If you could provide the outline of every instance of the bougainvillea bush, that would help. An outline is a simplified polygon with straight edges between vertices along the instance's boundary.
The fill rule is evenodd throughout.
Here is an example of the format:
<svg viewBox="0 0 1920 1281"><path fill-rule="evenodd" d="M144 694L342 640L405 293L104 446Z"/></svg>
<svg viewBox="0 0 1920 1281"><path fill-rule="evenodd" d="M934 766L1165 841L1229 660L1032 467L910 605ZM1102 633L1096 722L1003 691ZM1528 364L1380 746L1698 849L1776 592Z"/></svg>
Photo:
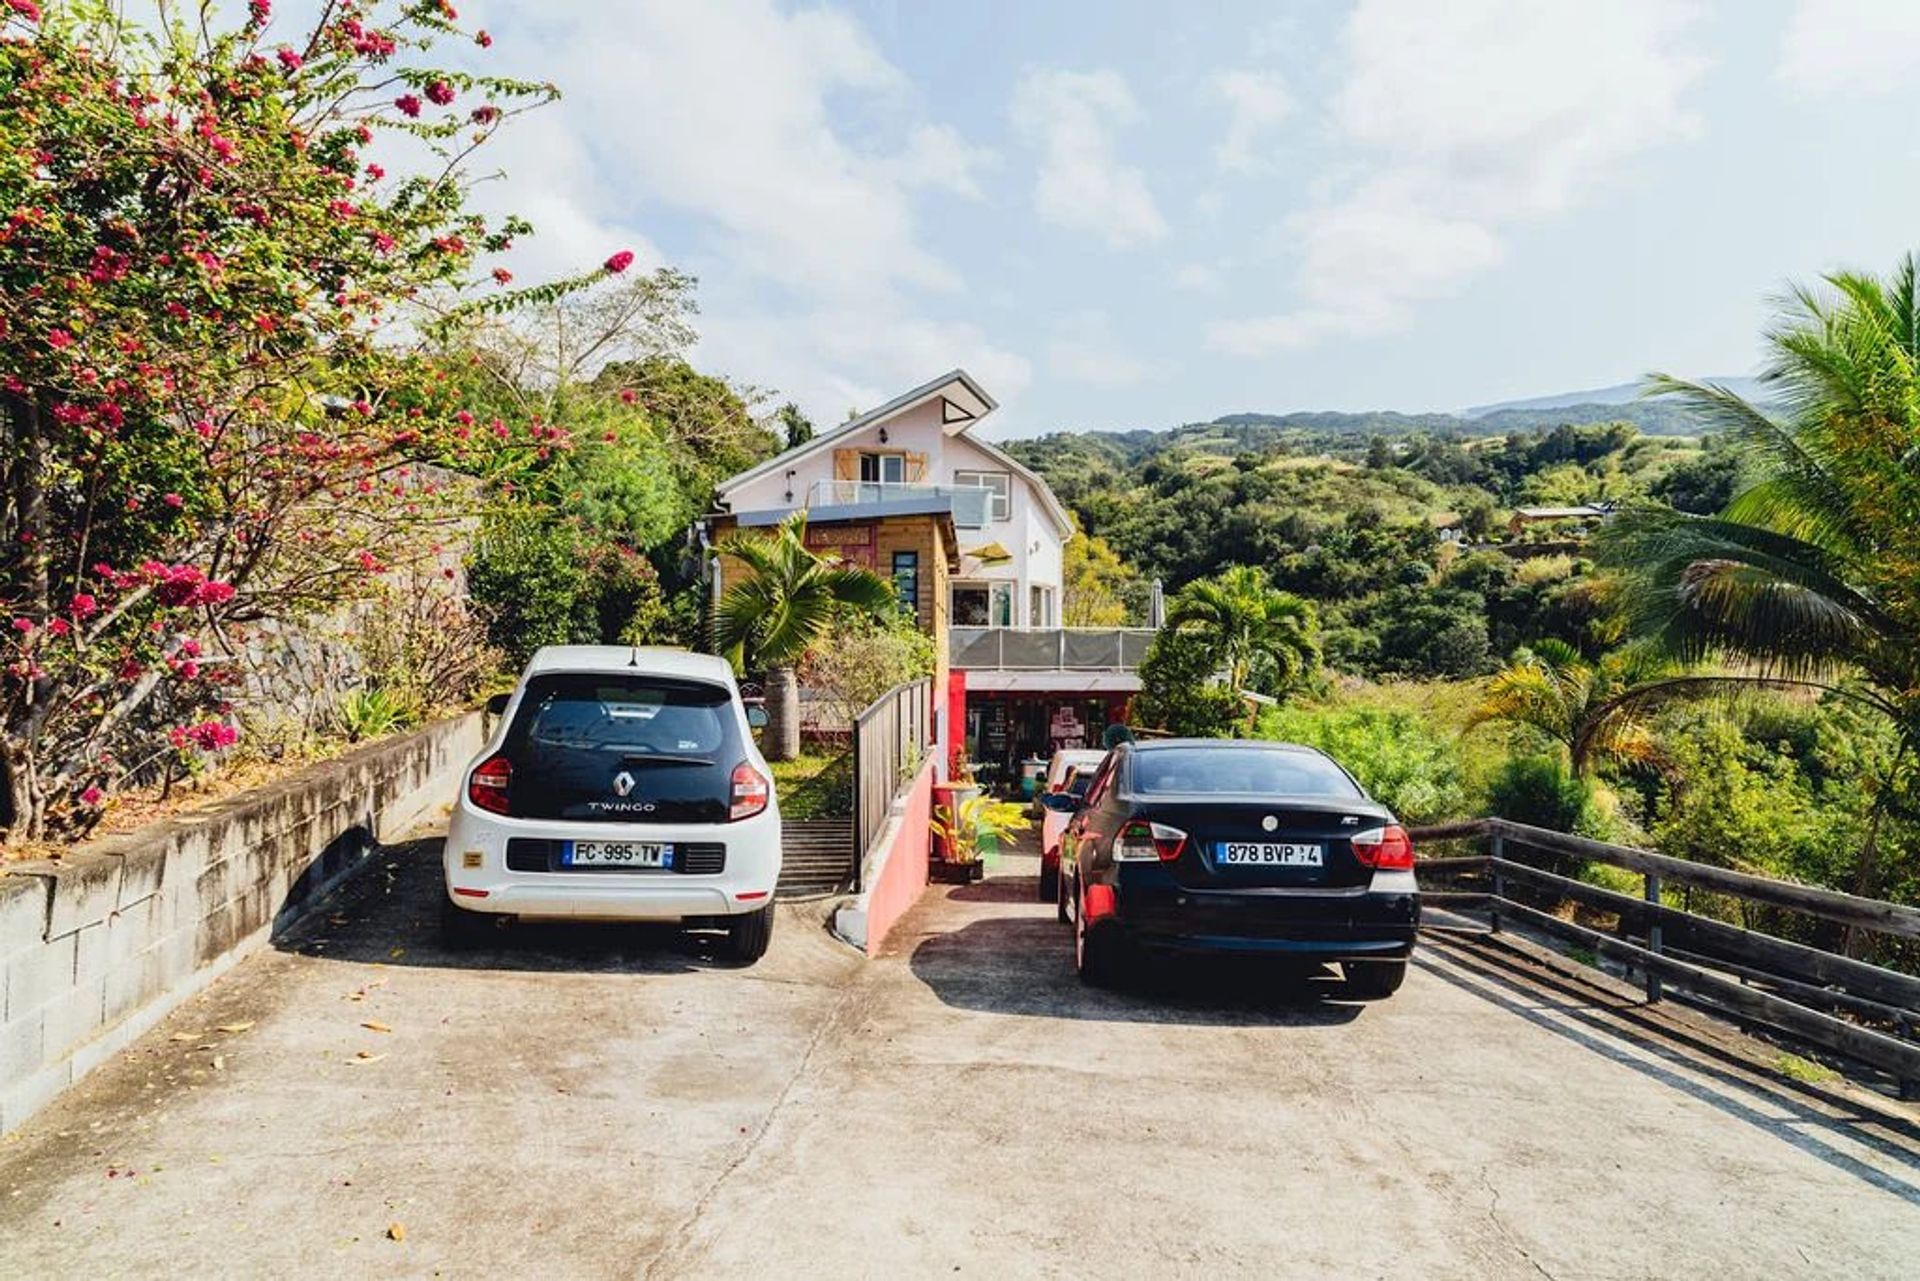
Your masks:
<svg viewBox="0 0 1920 1281"><path fill-rule="evenodd" d="M508 118L553 96L551 87L435 70L424 60L449 39L490 44L485 32L462 31L446 3L331 3L317 27L282 31L266 0L252 0L232 30L207 30L207 10L163 4L143 26L106 4L0 0L0 476L0 756L7 832L30 839L87 824L108 792L158 752L215 753L234 741L228 662L259 626L341 608L407 558L431 553L433 527L455 519L485 485L510 489L514 469L567 444L558 428L476 419L416 353L421 336L468 313L554 297L594 277L514 291L490 261L527 228L468 209L466 161ZM386 173L373 154L412 157Z"/></svg>

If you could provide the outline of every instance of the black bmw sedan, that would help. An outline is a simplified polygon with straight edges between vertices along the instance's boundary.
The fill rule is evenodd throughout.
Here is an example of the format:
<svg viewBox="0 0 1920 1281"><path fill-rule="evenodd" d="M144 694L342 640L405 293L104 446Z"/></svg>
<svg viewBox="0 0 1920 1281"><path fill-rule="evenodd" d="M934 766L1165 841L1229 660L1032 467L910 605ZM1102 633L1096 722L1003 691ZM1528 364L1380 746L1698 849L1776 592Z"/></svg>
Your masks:
<svg viewBox="0 0 1920 1281"><path fill-rule="evenodd" d="M1113 985L1140 956L1157 951L1250 952L1341 963L1348 993L1365 999L1387 997L1402 984L1420 914L1412 844L1404 828L1340 766L1318 750L1282 743L1209 740L1161 740L1120 745L1107 757L1082 800L1055 794L1042 803L1074 813L1062 838L1062 897L1074 924L1078 973L1091 984Z"/></svg>

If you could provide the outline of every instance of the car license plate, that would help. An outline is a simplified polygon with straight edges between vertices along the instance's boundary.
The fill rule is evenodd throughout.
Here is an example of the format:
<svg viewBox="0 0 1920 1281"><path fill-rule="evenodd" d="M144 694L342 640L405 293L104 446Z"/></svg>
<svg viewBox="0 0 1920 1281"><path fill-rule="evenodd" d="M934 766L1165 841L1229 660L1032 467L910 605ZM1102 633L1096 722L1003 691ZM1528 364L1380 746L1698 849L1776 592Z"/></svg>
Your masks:
<svg viewBox="0 0 1920 1281"><path fill-rule="evenodd" d="M570 841L563 844L562 863L567 866L582 867L594 866L652 868L671 868L673 864L673 845L653 842L611 841Z"/></svg>
<svg viewBox="0 0 1920 1281"><path fill-rule="evenodd" d="M1316 843L1224 842L1217 847L1216 862L1222 865L1245 866L1287 866L1320 867L1323 862L1323 846Z"/></svg>

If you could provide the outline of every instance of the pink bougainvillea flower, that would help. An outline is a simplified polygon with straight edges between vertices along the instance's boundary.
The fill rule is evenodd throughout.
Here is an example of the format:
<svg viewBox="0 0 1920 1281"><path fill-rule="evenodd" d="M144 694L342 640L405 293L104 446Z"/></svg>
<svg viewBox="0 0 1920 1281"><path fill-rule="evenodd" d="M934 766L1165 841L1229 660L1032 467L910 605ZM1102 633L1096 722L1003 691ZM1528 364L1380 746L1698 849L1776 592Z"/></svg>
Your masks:
<svg viewBox="0 0 1920 1281"><path fill-rule="evenodd" d="M631 405L635 403L637 399L637 394L633 389L629 388L621 389L620 396L621 401L625 404Z"/></svg>
<svg viewBox="0 0 1920 1281"><path fill-rule="evenodd" d="M64 349L70 347L74 341L70 333L62 329L57 328L49 331L46 338L48 345L56 349Z"/></svg>
<svg viewBox="0 0 1920 1281"><path fill-rule="evenodd" d="M394 104L402 113L411 118L416 118L421 114L422 106L420 98L415 95L408 93L396 98Z"/></svg>
<svg viewBox="0 0 1920 1281"><path fill-rule="evenodd" d="M276 51L276 57L284 69L289 73L299 70L303 63L303 58L299 53L289 47L283 47Z"/></svg>
<svg viewBox="0 0 1920 1281"><path fill-rule="evenodd" d="M105 795L101 788L96 785L90 785L80 795L80 800L82 804L90 808L97 808L103 803Z"/></svg>
<svg viewBox="0 0 1920 1281"><path fill-rule="evenodd" d="M385 169L380 165L376 163L370 163L366 169L367 180L376 182L385 177Z"/></svg>
<svg viewBox="0 0 1920 1281"><path fill-rule="evenodd" d="M83 620L90 617L98 611L98 603L95 597L87 593L78 593L73 596L69 606L69 611L74 618Z"/></svg>
<svg viewBox="0 0 1920 1281"><path fill-rule="evenodd" d="M31 619L24 617L15 617L12 621L12 628L24 635L30 635L35 629L36 625Z"/></svg>
<svg viewBox="0 0 1920 1281"><path fill-rule="evenodd" d="M490 48L494 40L486 30L483 29L476 32L474 38L476 44L483 48Z"/></svg>
<svg viewBox="0 0 1920 1281"><path fill-rule="evenodd" d="M260 25L265 23L270 15L271 7L270 0L249 0L248 8L252 25Z"/></svg>
<svg viewBox="0 0 1920 1281"><path fill-rule="evenodd" d="M509 284L513 278L512 273L504 267L495 267L492 272L492 276L496 283L503 286Z"/></svg>
<svg viewBox="0 0 1920 1281"><path fill-rule="evenodd" d="M177 493L169 492L163 495L162 501L168 506L177 509L183 507L184 503L182 496Z"/></svg>
<svg viewBox="0 0 1920 1281"><path fill-rule="evenodd" d="M58 637L67 635L71 629L70 623L65 619L56 617L48 621L46 629L51 635Z"/></svg>
<svg viewBox="0 0 1920 1281"><path fill-rule="evenodd" d="M500 118L501 112L498 107L488 104L476 108L470 113L470 117L473 122L480 125L490 125Z"/></svg>
<svg viewBox="0 0 1920 1281"><path fill-rule="evenodd" d="M463 426L471 426L475 421L474 416L470 411L463 409L458 411L453 415L456 422Z"/></svg>
<svg viewBox="0 0 1920 1281"><path fill-rule="evenodd" d="M424 92L427 99L437 105L443 106L450 105L454 100L455 92L451 84L443 78L432 82L427 86Z"/></svg>
<svg viewBox="0 0 1920 1281"><path fill-rule="evenodd" d="M629 268L636 257L632 251L623 249L610 256L603 265L608 274L620 274Z"/></svg>
<svg viewBox="0 0 1920 1281"><path fill-rule="evenodd" d="M33 0L8 0L9 8L27 20L36 23L41 21L41 12Z"/></svg>

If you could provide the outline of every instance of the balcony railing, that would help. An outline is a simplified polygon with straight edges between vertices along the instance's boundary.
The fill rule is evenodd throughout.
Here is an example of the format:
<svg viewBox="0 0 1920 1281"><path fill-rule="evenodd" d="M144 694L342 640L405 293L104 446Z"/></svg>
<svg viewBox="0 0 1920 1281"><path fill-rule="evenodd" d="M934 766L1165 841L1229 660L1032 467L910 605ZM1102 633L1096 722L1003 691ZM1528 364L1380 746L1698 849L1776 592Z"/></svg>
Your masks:
<svg viewBox="0 0 1920 1281"><path fill-rule="evenodd" d="M1139 666L1156 632L1143 628L1080 629L1076 628L1025 629L962 627L949 628L950 662L954 668L974 670L1036 671L1131 671Z"/></svg>
<svg viewBox="0 0 1920 1281"><path fill-rule="evenodd" d="M846 507L891 506L910 507L916 511L950 510L955 527L966 529L982 529L989 521L993 491L981 487L835 480L815 481L808 490L807 505L810 509Z"/></svg>

